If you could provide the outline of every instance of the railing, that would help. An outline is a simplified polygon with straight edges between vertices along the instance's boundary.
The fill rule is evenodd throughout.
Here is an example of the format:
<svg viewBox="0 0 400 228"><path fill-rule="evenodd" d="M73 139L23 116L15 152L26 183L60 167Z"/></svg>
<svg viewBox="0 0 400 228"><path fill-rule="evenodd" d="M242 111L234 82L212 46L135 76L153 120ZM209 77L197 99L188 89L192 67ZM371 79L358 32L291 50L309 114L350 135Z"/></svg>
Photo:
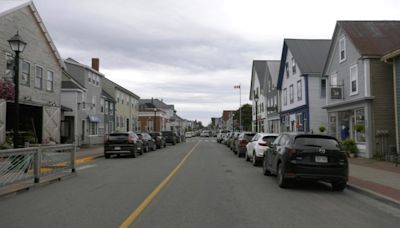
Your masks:
<svg viewBox="0 0 400 228"><path fill-rule="evenodd" d="M59 174L71 170L71 172L75 172L75 162L76 146L73 144L65 144L61 145L32 147L27 148L3 150L0 151L0 188L24 181L29 182L39 183L41 178L55 174Z"/></svg>

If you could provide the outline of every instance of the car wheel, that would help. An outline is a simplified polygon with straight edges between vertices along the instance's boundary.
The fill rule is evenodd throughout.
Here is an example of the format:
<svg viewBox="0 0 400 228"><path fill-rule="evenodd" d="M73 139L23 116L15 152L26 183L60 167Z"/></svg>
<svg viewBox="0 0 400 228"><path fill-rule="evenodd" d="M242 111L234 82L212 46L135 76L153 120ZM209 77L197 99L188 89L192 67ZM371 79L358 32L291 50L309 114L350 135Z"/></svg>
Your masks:
<svg viewBox="0 0 400 228"><path fill-rule="evenodd" d="M271 176L272 174L268 169L267 165L267 161L266 157L264 157L263 164L262 168L263 166L263 174L267 176Z"/></svg>
<svg viewBox="0 0 400 228"><path fill-rule="evenodd" d="M103 156L107 159L111 158L110 157L110 154L106 154Z"/></svg>
<svg viewBox="0 0 400 228"><path fill-rule="evenodd" d="M342 191L346 188L347 184L346 182L342 181L336 181L338 182L333 182L332 185L332 190L337 191Z"/></svg>
<svg viewBox="0 0 400 228"><path fill-rule="evenodd" d="M242 153L241 155L240 150L237 150L237 155L239 158L242 157Z"/></svg>
<svg viewBox="0 0 400 228"><path fill-rule="evenodd" d="M284 188L288 187L289 181L284 177L285 169L284 164L280 163L278 166L278 171L277 175L278 183L279 187Z"/></svg>
<svg viewBox="0 0 400 228"><path fill-rule="evenodd" d="M254 166L258 166L259 164L259 160L256 156L254 151L253 153L251 161L252 159L252 165Z"/></svg>
<svg viewBox="0 0 400 228"><path fill-rule="evenodd" d="M246 151L245 155L245 159L248 163L250 161L250 157L248 156L248 152Z"/></svg>
<svg viewBox="0 0 400 228"><path fill-rule="evenodd" d="M136 148L134 148L131 152L131 156L132 158L136 158L137 157Z"/></svg>

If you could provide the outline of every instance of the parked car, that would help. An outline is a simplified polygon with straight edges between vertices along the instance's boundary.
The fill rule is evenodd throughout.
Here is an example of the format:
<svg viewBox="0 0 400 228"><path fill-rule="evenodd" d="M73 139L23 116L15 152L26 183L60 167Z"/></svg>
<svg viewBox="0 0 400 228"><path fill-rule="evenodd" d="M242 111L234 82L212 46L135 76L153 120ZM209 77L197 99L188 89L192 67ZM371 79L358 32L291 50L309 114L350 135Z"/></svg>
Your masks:
<svg viewBox="0 0 400 228"><path fill-rule="evenodd" d="M231 138L230 142L229 147L234 153L236 153L235 150L235 142L238 138L238 137L240 134L240 132L235 132Z"/></svg>
<svg viewBox="0 0 400 228"><path fill-rule="evenodd" d="M249 142L254 137L256 133L252 132L242 132L235 141L234 146L234 151L237 155L239 157L245 156L246 150L247 152L247 147L246 147Z"/></svg>
<svg viewBox="0 0 400 228"><path fill-rule="evenodd" d="M157 147L155 141L148 133L143 132L141 133L136 133L143 142L143 146L144 150L142 151L146 152L149 152L151 150L153 151L157 149Z"/></svg>
<svg viewBox="0 0 400 228"><path fill-rule="evenodd" d="M224 136L230 131L226 130L220 130L218 134L217 135L217 141L218 143L222 143Z"/></svg>
<svg viewBox="0 0 400 228"><path fill-rule="evenodd" d="M211 131L207 130L204 130L202 131L200 136L203 137L211 137L212 135L211 136Z"/></svg>
<svg viewBox="0 0 400 228"><path fill-rule="evenodd" d="M229 147L230 143L231 140L234 134L234 132L229 132L231 133L228 133L224 141L224 144Z"/></svg>
<svg viewBox="0 0 400 228"><path fill-rule="evenodd" d="M137 135L133 132L125 132L119 133L121 132L117 133L111 133L105 137L104 148L104 155L106 159L110 158L111 155L118 155L125 154L130 155L133 157L137 157L137 153L143 154L143 151L142 142Z"/></svg>
<svg viewBox="0 0 400 228"><path fill-rule="evenodd" d="M261 165L264 157L265 152L268 148L268 144L273 142L278 136L278 134L268 133L257 133L246 146L246 150L245 157L246 161L251 161L254 166L256 166Z"/></svg>
<svg viewBox="0 0 400 228"><path fill-rule="evenodd" d="M287 187L291 180L318 180L328 182L332 184L332 190L341 191L346 187L348 179L348 162L347 157L336 138L330 136L301 133L283 133L271 145L267 151L263 164L263 171L265 175L277 174L279 187Z"/></svg>
<svg viewBox="0 0 400 228"><path fill-rule="evenodd" d="M172 131L162 131L162 134L165 138L166 143L172 143L170 144L175 145L177 142L177 138L176 134Z"/></svg>
<svg viewBox="0 0 400 228"><path fill-rule="evenodd" d="M165 138L162 134L161 132L152 132L148 134L150 134L150 135L155 141L157 149L164 148L166 147L166 142Z"/></svg>
<svg viewBox="0 0 400 228"><path fill-rule="evenodd" d="M221 143L225 145L226 145L231 133L233 132L227 132L223 137Z"/></svg>
<svg viewBox="0 0 400 228"><path fill-rule="evenodd" d="M185 132L185 136L186 138L190 138L194 136L193 135L192 132Z"/></svg>

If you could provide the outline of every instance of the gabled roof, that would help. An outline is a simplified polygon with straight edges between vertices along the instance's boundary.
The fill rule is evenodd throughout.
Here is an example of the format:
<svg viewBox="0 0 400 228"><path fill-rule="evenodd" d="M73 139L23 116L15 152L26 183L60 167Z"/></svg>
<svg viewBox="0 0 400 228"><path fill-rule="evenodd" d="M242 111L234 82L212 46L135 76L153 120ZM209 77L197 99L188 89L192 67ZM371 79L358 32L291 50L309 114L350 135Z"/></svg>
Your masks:
<svg viewBox="0 0 400 228"><path fill-rule="evenodd" d="M277 84L279 72L280 60L267 60L267 64L268 70L272 80L274 86L278 85Z"/></svg>
<svg viewBox="0 0 400 228"><path fill-rule="evenodd" d="M67 81L63 80L62 83L61 88L64 89L80 89L84 91L86 91L86 90L85 86L81 84L72 76L64 69L62 71L63 76L64 76L68 79Z"/></svg>
<svg viewBox="0 0 400 228"><path fill-rule="evenodd" d="M139 104L151 103L154 104L155 107L158 108L166 109L170 109L174 110L174 105L168 105L162 101L158 99L140 99L139 102Z"/></svg>
<svg viewBox="0 0 400 228"><path fill-rule="evenodd" d="M102 90L102 96L106 97L107 100L111 100L112 102L116 102L114 98L104 90Z"/></svg>
<svg viewBox="0 0 400 228"><path fill-rule="evenodd" d="M291 52L301 73L304 75L313 74L322 74L323 70L327 56L328 56L331 40L321 39L285 39L284 42L281 59L278 79L278 83L277 88L281 89L285 67L286 60L288 49Z"/></svg>
<svg viewBox="0 0 400 228"><path fill-rule="evenodd" d="M5 0L7 1L0 1L0 17L2 17L21 9L25 7L29 7L44 36L48 43L60 66L65 69L66 67L54 43L51 38L49 33L46 28L33 2L34 1L25 1L27 0L19 1L9 1ZM33 44L29 44L28 42L28 45L35 45Z"/></svg>
<svg viewBox="0 0 400 228"><path fill-rule="evenodd" d="M252 98L253 85L253 81L256 79L252 77L254 76L252 75L257 75L258 81L259 79L260 86L263 90L263 88L265 84L266 75L267 61L265 60L253 60L251 76L251 82L249 99L251 100Z"/></svg>
<svg viewBox="0 0 400 228"><path fill-rule="evenodd" d="M84 68L93 72L94 73L99 75L105 77L105 75L98 71L87 65L82 64L75 60L70 57L65 60L65 63L70 64Z"/></svg>
<svg viewBox="0 0 400 228"><path fill-rule="evenodd" d="M116 83L105 77L101 79L109 83L110 83L115 86L114 87L114 88L119 90L134 97L139 100L140 98L139 96L132 92L128 90Z"/></svg>
<svg viewBox="0 0 400 228"><path fill-rule="evenodd" d="M334 36L337 31L337 27L340 26L344 30L345 34L349 37L353 44L357 49L362 56L381 57L389 52L393 51L396 49L400 48L400 21L337 21Z"/></svg>

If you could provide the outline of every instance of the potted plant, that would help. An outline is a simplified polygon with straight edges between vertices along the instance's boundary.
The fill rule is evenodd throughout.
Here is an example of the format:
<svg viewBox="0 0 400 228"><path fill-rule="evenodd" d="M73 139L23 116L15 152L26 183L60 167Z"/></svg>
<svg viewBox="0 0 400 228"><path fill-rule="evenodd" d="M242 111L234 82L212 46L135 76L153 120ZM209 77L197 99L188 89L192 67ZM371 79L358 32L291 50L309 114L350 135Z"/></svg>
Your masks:
<svg viewBox="0 0 400 228"><path fill-rule="evenodd" d="M348 138L342 142L342 146L343 145L345 151L346 151L349 157L357 157L358 153L358 149L355 140Z"/></svg>
<svg viewBox="0 0 400 228"><path fill-rule="evenodd" d="M325 132L326 128L324 126L320 126L319 129L319 130L321 133Z"/></svg>
<svg viewBox="0 0 400 228"><path fill-rule="evenodd" d="M357 133L364 132L365 129L364 125L356 124L354 125L353 126L354 131L359 132Z"/></svg>

